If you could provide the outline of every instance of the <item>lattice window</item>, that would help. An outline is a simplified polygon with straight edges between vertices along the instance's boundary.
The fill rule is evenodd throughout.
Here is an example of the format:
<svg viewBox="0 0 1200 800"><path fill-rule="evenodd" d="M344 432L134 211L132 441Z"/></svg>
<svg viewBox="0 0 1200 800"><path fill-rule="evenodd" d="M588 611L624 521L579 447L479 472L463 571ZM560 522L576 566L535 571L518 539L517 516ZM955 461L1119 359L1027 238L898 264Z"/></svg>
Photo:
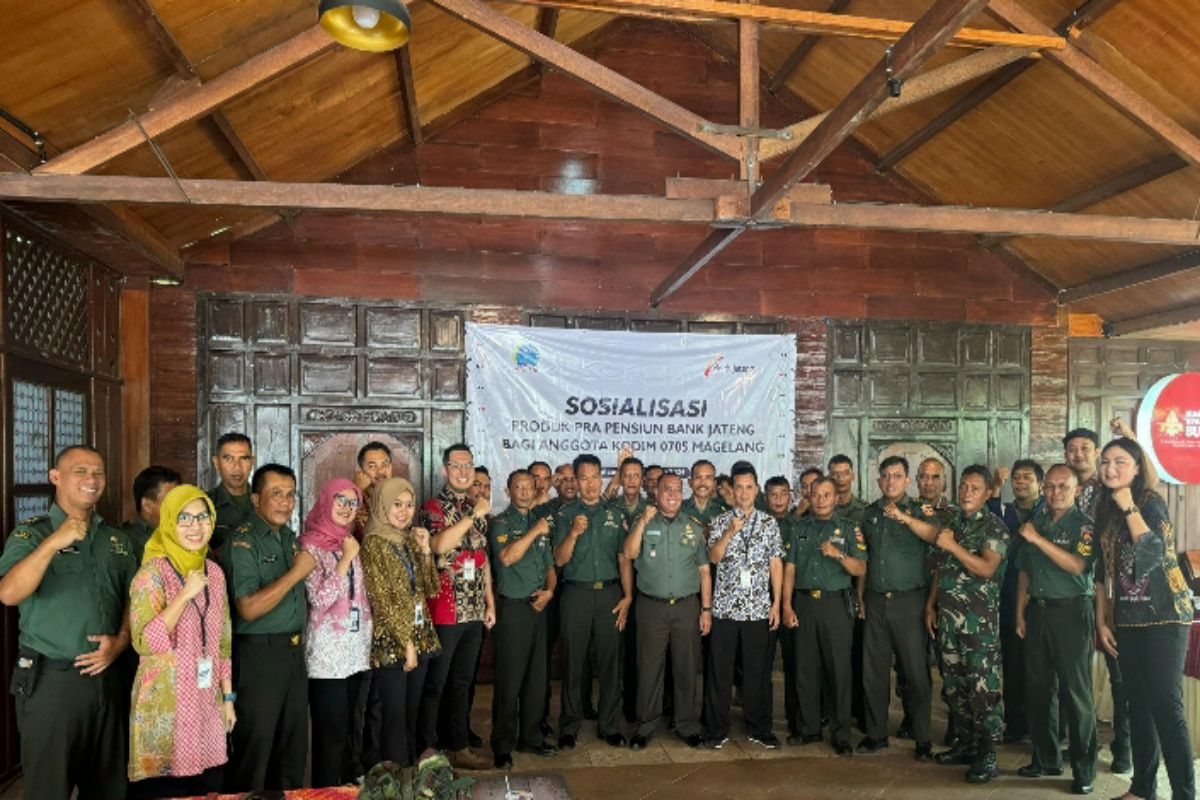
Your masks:
<svg viewBox="0 0 1200 800"><path fill-rule="evenodd" d="M6 228L4 237L10 341L31 348L46 356L79 365L90 366L90 345L88 308L89 269L87 265L19 232Z"/></svg>
<svg viewBox="0 0 1200 800"><path fill-rule="evenodd" d="M85 403L85 396L81 393L63 389L54 389L54 452L57 453L67 446L84 443Z"/></svg>
<svg viewBox="0 0 1200 800"><path fill-rule="evenodd" d="M13 382L13 440L14 484L36 484L45 482L50 455L50 389L43 385L18 380Z"/></svg>
<svg viewBox="0 0 1200 800"><path fill-rule="evenodd" d="M49 510L50 498L45 495L26 495L15 497L15 519L19 522L34 516L45 514Z"/></svg>

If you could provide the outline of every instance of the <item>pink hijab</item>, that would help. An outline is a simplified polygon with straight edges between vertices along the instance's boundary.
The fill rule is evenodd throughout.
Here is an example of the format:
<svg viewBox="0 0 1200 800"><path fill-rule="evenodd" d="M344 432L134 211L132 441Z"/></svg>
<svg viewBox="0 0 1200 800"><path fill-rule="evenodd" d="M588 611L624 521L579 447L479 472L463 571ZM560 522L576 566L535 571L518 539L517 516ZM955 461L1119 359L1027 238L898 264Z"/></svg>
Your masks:
<svg viewBox="0 0 1200 800"><path fill-rule="evenodd" d="M356 514L351 515L350 523L344 527L334 522L332 514L335 506L335 496L348 489L353 490L360 504L364 501L362 493L352 481L344 478L336 478L328 481L322 486L319 497L305 519L304 530L299 540L302 547L310 547L340 553L344 539L352 533Z"/></svg>

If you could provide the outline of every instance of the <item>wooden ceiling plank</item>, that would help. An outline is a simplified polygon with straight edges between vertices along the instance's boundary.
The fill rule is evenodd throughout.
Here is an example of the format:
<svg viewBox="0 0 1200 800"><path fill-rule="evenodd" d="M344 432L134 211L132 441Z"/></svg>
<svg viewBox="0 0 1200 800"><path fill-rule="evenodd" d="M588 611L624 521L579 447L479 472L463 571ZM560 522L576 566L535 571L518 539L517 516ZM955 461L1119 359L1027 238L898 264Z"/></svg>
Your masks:
<svg viewBox="0 0 1200 800"><path fill-rule="evenodd" d="M201 76L194 64L183 50L178 41L167 27L149 0L124 0L124 4L138 17L147 29L156 47L171 64L182 79L188 80Z"/></svg>
<svg viewBox="0 0 1200 800"><path fill-rule="evenodd" d="M1138 334L1146 331L1186 324L1200 319L1200 303L1193 303L1184 306L1152 313L1128 319L1108 321L1104 324L1103 329L1106 336L1113 338Z"/></svg>
<svg viewBox="0 0 1200 800"><path fill-rule="evenodd" d="M551 39L477 0L431 0L432 4L478 29L505 42L531 57L548 64L595 88L604 95L638 110L697 143L736 160L741 160L741 146L735 137L704 132L701 127L707 123L703 118L563 44Z"/></svg>
<svg viewBox="0 0 1200 800"><path fill-rule="evenodd" d="M883 103L871 113L871 120L896 112L960 85L993 73L998 70L1033 63L1025 60L1036 55L1025 49L996 47L979 51L937 68L919 74L904 83L900 97L887 97ZM791 140L773 139L761 142L760 148L763 159L769 159L795 149L829 112L825 112L802 120L784 129L792 136Z"/></svg>
<svg viewBox="0 0 1200 800"><path fill-rule="evenodd" d="M1078 31L1090 26L1118 4L1122 0L1088 0L1080 6L1058 27L1059 31L1068 34L1073 31Z"/></svg>
<svg viewBox="0 0 1200 800"><path fill-rule="evenodd" d="M889 49L887 53L850 92L797 147L751 198L751 215L756 217L771 209L787 192L790 187L808 175L838 146L853 134L885 100L889 93L889 79L904 81L915 73L971 18L987 4L988 0L937 0L927 12Z"/></svg>
<svg viewBox="0 0 1200 800"><path fill-rule="evenodd" d="M913 27L914 23L895 20L800 10L771 5L749 5L721 0L506 0L518 5L548 6L628 16L649 16L689 22L705 22L744 19L752 19L766 26L783 27L808 33L889 41L897 41ZM1066 46L1063 37L1055 34L1031 34L1001 30L968 28L959 29L947 43L952 46L971 47L1010 46L1034 49L1060 49Z"/></svg>
<svg viewBox="0 0 1200 800"><path fill-rule="evenodd" d="M1010 83L1034 64L1033 60L1021 60L1008 65L977 86L880 158L876 168L880 172L886 171L928 142Z"/></svg>
<svg viewBox="0 0 1200 800"><path fill-rule="evenodd" d="M211 113L222 105L335 46L334 40L318 25L249 60L208 82L182 93L171 102L159 108L148 110L138 121L150 137L157 137L186 123ZM52 159L34 170L38 174L74 175L84 173L142 145L144 138L137 123L129 121L100 136Z"/></svg>
<svg viewBox="0 0 1200 800"><path fill-rule="evenodd" d="M424 141L423 129L419 112L409 45L407 43L395 51L395 57L400 85L401 95L405 115L409 128L410 137L414 147L419 147Z"/></svg>
<svg viewBox="0 0 1200 800"><path fill-rule="evenodd" d="M682 223L743 227L749 219L719 216L713 198L678 198L631 195L565 195L546 192L443 187L184 179L92 175L70 176L33 176L22 173L0 173L0 200L161 205L222 206L237 208L307 209L331 211L361 211L553 219ZM789 200L764 219L764 227L798 226L1002 235L1169 245L1195 248L1200 238L1200 220L1124 217L1093 214L1059 214L1031 210L862 203L800 203Z"/></svg>
<svg viewBox="0 0 1200 800"><path fill-rule="evenodd" d="M784 86L812 49L821 40L818 36L810 34L803 39L789 55L779 69L772 77L766 90L771 94L775 94ZM825 13L834 14L842 14L852 0L834 0L827 9Z"/></svg>
<svg viewBox="0 0 1200 800"><path fill-rule="evenodd" d="M1045 56L1065 69L1099 96L1144 130L1164 142L1191 164L1200 166L1200 139L1086 54L1069 42L1067 47L1060 50L1046 50ZM990 11L1015 28L1024 32L1045 34L1054 32L1013 0L991 0Z"/></svg>
<svg viewBox="0 0 1200 800"><path fill-rule="evenodd" d="M1194 249L1161 259L1109 276L1092 280L1059 292L1058 303L1064 305L1075 303L1105 294L1123 290L1164 278L1200 270L1200 249Z"/></svg>
<svg viewBox="0 0 1200 800"><path fill-rule="evenodd" d="M249 150L243 139L239 136L225 112L221 110L217 110L210 114L211 118L238 158L252 177L256 180L263 181L270 179L258 161Z"/></svg>
<svg viewBox="0 0 1200 800"><path fill-rule="evenodd" d="M922 146L1014 80L1036 62L1028 61L1012 65L1002 70L970 92L887 153L880 159L876 169L881 172L886 171ZM1071 25L1081 28L1096 20L1114 4L1110 0L1089 0L1071 13L1060 25L1060 29Z"/></svg>

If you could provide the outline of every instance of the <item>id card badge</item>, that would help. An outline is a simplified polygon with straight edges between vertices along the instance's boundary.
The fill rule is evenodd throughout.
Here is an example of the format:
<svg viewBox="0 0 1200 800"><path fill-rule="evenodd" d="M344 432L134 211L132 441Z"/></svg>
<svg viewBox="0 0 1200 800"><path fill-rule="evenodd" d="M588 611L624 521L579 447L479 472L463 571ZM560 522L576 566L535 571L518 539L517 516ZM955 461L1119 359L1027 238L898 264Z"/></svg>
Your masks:
<svg viewBox="0 0 1200 800"><path fill-rule="evenodd" d="M360 609L353 605L350 609L350 627L349 629L351 633L357 633L360 629Z"/></svg>
<svg viewBox="0 0 1200 800"><path fill-rule="evenodd" d="M649 550L649 557L652 558L656 558L656 548L652 547Z"/></svg>
<svg viewBox="0 0 1200 800"><path fill-rule="evenodd" d="M211 688L213 684L213 659L205 657L197 660L197 688L202 690Z"/></svg>
<svg viewBox="0 0 1200 800"><path fill-rule="evenodd" d="M424 623L424 602L418 601L415 606L414 622L416 626L422 626Z"/></svg>
<svg viewBox="0 0 1200 800"><path fill-rule="evenodd" d="M740 571L740 587L744 590L750 590L752 586L752 570L748 567L743 567Z"/></svg>
<svg viewBox="0 0 1200 800"><path fill-rule="evenodd" d="M474 582L476 578L476 563L473 557L463 562L462 569L463 579L468 582Z"/></svg>

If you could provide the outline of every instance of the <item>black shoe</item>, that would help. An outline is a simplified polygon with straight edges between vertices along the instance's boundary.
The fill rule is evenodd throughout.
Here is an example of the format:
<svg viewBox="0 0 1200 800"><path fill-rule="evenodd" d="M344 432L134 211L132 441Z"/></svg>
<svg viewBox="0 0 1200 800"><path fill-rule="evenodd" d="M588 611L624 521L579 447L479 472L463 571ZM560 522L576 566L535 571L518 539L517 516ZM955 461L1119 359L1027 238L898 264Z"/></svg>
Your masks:
<svg viewBox="0 0 1200 800"><path fill-rule="evenodd" d="M547 722L542 722L540 726L540 731L545 739L554 739L554 731L551 725Z"/></svg>
<svg viewBox="0 0 1200 800"><path fill-rule="evenodd" d="M853 754L853 748L849 741L837 741L839 742L834 742L833 747L836 754L840 756L849 756Z"/></svg>
<svg viewBox="0 0 1200 800"><path fill-rule="evenodd" d="M559 750L571 750L575 748L576 744L576 737L569 734L563 734L558 739L557 745Z"/></svg>
<svg viewBox="0 0 1200 800"><path fill-rule="evenodd" d="M805 735L801 734L792 734L787 737L787 743L790 745L796 745L801 746L819 742L822 740L822 735L818 733Z"/></svg>
<svg viewBox="0 0 1200 800"><path fill-rule="evenodd" d="M704 744L704 738L698 734L693 734L682 739L689 748L698 748Z"/></svg>
<svg viewBox="0 0 1200 800"><path fill-rule="evenodd" d="M532 754L544 757L553 756L558 754L558 748L548 742L544 742L535 746L518 746L518 752Z"/></svg>
<svg viewBox="0 0 1200 800"><path fill-rule="evenodd" d="M749 735L747 740L761 746L765 749L778 749L780 746L780 740L773 733L768 733L764 735Z"/></svg>
<svg viewBox="0 0 1200 800"><path fill-rule="evenodd" d="M583 716L585 720L594 721L598 719L598 713L595 709L589 708L585 708L583 711Z"/></svg>
<svg viewBox="0 0 1200 800"><path fill-rule="evenodd" d="M619 748L625 747L627 742L625 737L619 733L613 733L603 737L603 739L610 747Z"/></svg>
<svg viewBox="0 0 1200 800"><path fill-rule="evenodd" d="M1001 741L1006 744L1029 743L1030 741L1030 737L1028 733L1012 733L1006 732Z"/></svg>
<svg viewBox="0 0 1200 800"><path fill-rule="evenodd" d="M1125 774L1132 771L1131 759L1128 757L1118 759L1115 756L1111 765L1111 771L1115 774Z"/></svg>
<svg viewBox="0 0 1200 800"><path fill-rule="evenodd" d="M630 749L634 751L640 751L644 749L648 746L649 740L647 737L639 735L635 735L630 738L629 745Z"/></svg>
<svg viewBox="0 0 1200 800"><path fill-rule="evenodd" d="M905 715L896 733L897 738L906 740L913 739L913 735L911 725L911 720Z"/></svg>
<svg viewBox="0 0 1200 800"><path fill-rule="evenodd" d="M727 737L722 737L711 736L704 739L704 746L710 749L720 750L729 741Z"/></svg>
<svg viewBox="0 0 1200 800"><path fill-rule="evenodd" d="M1017 774L1022 777L1029 778L1039 778L1044 776L1053 777L1061 776L1063 773L1063 768L1043 768L1031 763L1023 766L1017 770Z"/></svg>
<svg viewBox="0 0 1200 800"><path fill-rule="evenodd" d="M922 762L929 762L933 761L932 742L918 742L915 747L914 756L915 760Z"/></svg>
<svg viewBox="0 0 1200 800"><path fill-rule="evenodd" d="M483 744L482 739L472 730L468 727L468 743L471 748L481 748Z"/></svg>
<svg viewBox="0 0 1200 800"><path fill-rule="evenodd" d="M969 765L973 763L974 759L974 749L957 743L950 749L934 755L934 761L939 764L944 765Z"/></svg>
<svg viewBox="0 0 1200 800"><path fill-rule="evenodd" d="M1089 782L1085 783L1078 781L1073 781L1071 787L1071 793L1079 795L1088 795L1093 793L1093 784Z"/></svg>
<svg viewBox="0 0 1200 800"><path fill-rule="evenodd" d="M976 751L976 757L965 775L965 779L968 783L977 784L987 783L998 775L995 749L991 742L979 744Z"/></svg>
<svg viewBox="0 0 1200 800"><path fill-rule="evenodd" d="M878 739L868 737L861 740L857 746L856 751L860 753L874 753L888 747L888 742L886 738Z"/></svg>
<svg viewBox="0 0 1200 800"><path fill-rule="evenodd" d="M495 769L508 770L513 768L513 760L510 754L506 753L495 754L493 762Z"/></svg>

